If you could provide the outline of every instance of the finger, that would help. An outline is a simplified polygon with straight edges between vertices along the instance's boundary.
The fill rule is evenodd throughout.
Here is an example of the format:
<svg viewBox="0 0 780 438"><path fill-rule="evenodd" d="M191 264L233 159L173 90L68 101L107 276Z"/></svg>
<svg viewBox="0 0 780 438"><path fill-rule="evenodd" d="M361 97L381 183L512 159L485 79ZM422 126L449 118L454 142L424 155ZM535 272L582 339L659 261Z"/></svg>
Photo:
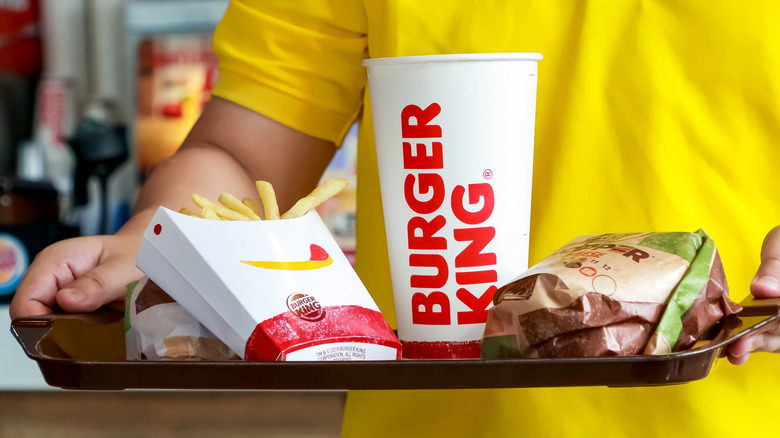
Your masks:
<svg viewBox="0 0 780 438"><path fill-rule="evenodd" d="M745 362L751 352L769 352L773 353L780 352L780 321L776 320L761 328L758 332L751 333L734 341L728 345L726 353L731 363L736 364L740 364Z"/></svg>
<svg viewBox="0 0 780 438"><path fill-rule="evenodd" d="M114 262L101 264L85 273L58 291L56 295L56 302L64 311L72 313L92 312L107 305L118 310L122 310L125 296L125 288L127 284L138 279L143 275L137 268L127 269L125 263Z"/></svg>
<svg viewBox="0 0 780 438"><path fill-rule="evenodd" d="M756 334L750 337L750 343L751 341L750 350L752 352L768 352L772 353L780 351L780 335L774 332L768 332L766 333L762 333Z"/></svg>
<svg viewBox="0 0 780 438"><path fill-rule="evenodd" d="M754 278L751 283L750 289L752 294L757 298L780 297L780 225L770 231L765 238L762 246L761 255L761 263Z"/></svg>
<svg viewBox="0 0 780 438"><path fill-rule="evenodd" d="M100 251L94 239L84 239L78 242L69 240L63 241L46 248L37 255L28 269L18 287L10 307L10 313L12 318L24 316L52 313L56 305L56 294L62 285L70 283L79 275L80 271L86 270L95 265L98 259Z"/></svg>
<svg viewBox="0 0 780 438"><path fill-rule="evenodd" d="M747 353L741 356L734 356L730 355L728 356L728 360L731 364L736 365L741 365L745 363L749 358L749 353Z"/></svg>
<svg viewBox="0 0 780 438"><path fill-rule="evenodd" d="M743 337L731 343L727 348L727 357L730 363L736 365L740 365L744 363L748 360L750 354L752 343L750 337Z"/></svg>
<svg viewBox="0 0 780 438"><path fill-rule="evenodd" d="M33 300L16 300L12 302L9 308L9 312L12 319L25 316L50 314L54 312L52 306L47 302L31 299Z"/></svg>

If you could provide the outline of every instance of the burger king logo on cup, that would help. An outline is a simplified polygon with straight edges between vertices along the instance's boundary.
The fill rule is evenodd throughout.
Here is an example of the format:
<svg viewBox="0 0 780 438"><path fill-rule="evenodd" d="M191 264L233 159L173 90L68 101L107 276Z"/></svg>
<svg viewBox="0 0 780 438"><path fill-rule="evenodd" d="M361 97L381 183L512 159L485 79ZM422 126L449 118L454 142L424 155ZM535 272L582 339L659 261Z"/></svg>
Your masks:
<svg viewBox="0 0 780 438"><path fill-rule="evenodd" d="M288 296L286 302L288 309L297 317L306 321L315 322L322 320L325 316L325 311L317 300L313 296L302 293L295 293Z"/></svg>

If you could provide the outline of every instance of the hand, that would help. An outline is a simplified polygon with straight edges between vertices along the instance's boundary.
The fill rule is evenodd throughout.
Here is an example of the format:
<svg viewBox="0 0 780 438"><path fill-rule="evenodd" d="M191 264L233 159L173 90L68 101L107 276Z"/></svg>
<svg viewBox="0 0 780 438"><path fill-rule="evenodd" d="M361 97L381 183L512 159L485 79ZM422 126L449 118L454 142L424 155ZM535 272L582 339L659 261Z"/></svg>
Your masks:
<svg viewBox="0 0 780 438"><path fill-rule="evenodd" d="M140 278L142 274L135 266L135 258L140 240L140 235L132 233L119 234L112 236L95 236L74 238L58 242L46 248L37 255L18 287L10 307L11 318L34 315L53 313L59 310L72 313L92 312L105 305L118 310L124 310L125 284Z"/></svg>
<svg viewBox="0 0 780 438"><path fill-rule="evenodd" d="M776 226L768 233L763 243L761 253L761 263L749 289L755 298L765 298L780 297L780 226ZM776 324L767 330L761 333L746 336L735 341L728 346L727 356L730 362L737 365L744 363L748 359L750 352L780 352L780 324Z"/></svg>
<svg viewBox="0 0 780 438"><path fill-rule="evenodd" d="M176 211L190 202L192 194L196 193L215 200L223 190L240 197L256 195L255 180L273 182L280 208L284 210L313 189L335 153L336 147L332 142L304 134L242 106L215 96L207 104L184 143L174 155L156 167L141 189L135 207L138 211L116 235L84 237L59 242L47 248L36 257L19 286L10 309L12 317L51 313L60 310L67 312L91 312L105 305L121 310L124 306L125 285L143 275L135 266L135 260L144 230L160 204Z"/></svg>

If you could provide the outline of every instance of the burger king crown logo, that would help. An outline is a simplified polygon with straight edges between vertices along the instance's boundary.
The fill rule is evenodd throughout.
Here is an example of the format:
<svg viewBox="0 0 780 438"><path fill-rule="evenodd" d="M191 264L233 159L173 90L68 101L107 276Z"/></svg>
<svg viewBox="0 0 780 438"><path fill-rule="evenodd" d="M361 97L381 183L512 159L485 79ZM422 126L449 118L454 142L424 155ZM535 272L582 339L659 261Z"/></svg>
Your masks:
<svg viewBox="0 0 780 438"><path fill-rule="evenodd" d="M325 316L325 311L317 300L313 296L302 293L293 293L287 297L286 303L289 310L297 317L303 320L311 322L316 322L322 320Z"/></svg>

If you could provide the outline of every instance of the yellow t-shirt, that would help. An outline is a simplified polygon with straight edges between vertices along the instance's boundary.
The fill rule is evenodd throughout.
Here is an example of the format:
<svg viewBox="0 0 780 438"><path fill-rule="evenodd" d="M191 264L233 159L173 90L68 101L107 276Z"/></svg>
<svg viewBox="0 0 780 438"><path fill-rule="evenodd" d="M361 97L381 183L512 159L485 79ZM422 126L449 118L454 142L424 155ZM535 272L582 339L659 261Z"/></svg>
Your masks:
<svg viewBox="0 0 780 438"><path fill-rule="evenodd" d="M577 235L612 232L706 230L718 245L734 299L743 299L759 261L760 244L768 229L780 223L780 186L776 176L780 158L780 49L780 28L773 23L780 14L780 3L773 0L734 1L666 0L585 1L555 0L330 0L245 0L232 3L215 36L215 48L220 58L220 79L213 93L246 106L311 135L339 142L352 122L360 117L358 168L358 272L388 319L394 321L370 113L362 58L474 52L542 52L539 74L530 257L532 264ZM347 437L611 436L779 436L780 355L755 354L745 366L736 367L720 360L706 379L683 385L648 388L560 388L428 391L352 391L349 396L343 432Z"/></svg>

